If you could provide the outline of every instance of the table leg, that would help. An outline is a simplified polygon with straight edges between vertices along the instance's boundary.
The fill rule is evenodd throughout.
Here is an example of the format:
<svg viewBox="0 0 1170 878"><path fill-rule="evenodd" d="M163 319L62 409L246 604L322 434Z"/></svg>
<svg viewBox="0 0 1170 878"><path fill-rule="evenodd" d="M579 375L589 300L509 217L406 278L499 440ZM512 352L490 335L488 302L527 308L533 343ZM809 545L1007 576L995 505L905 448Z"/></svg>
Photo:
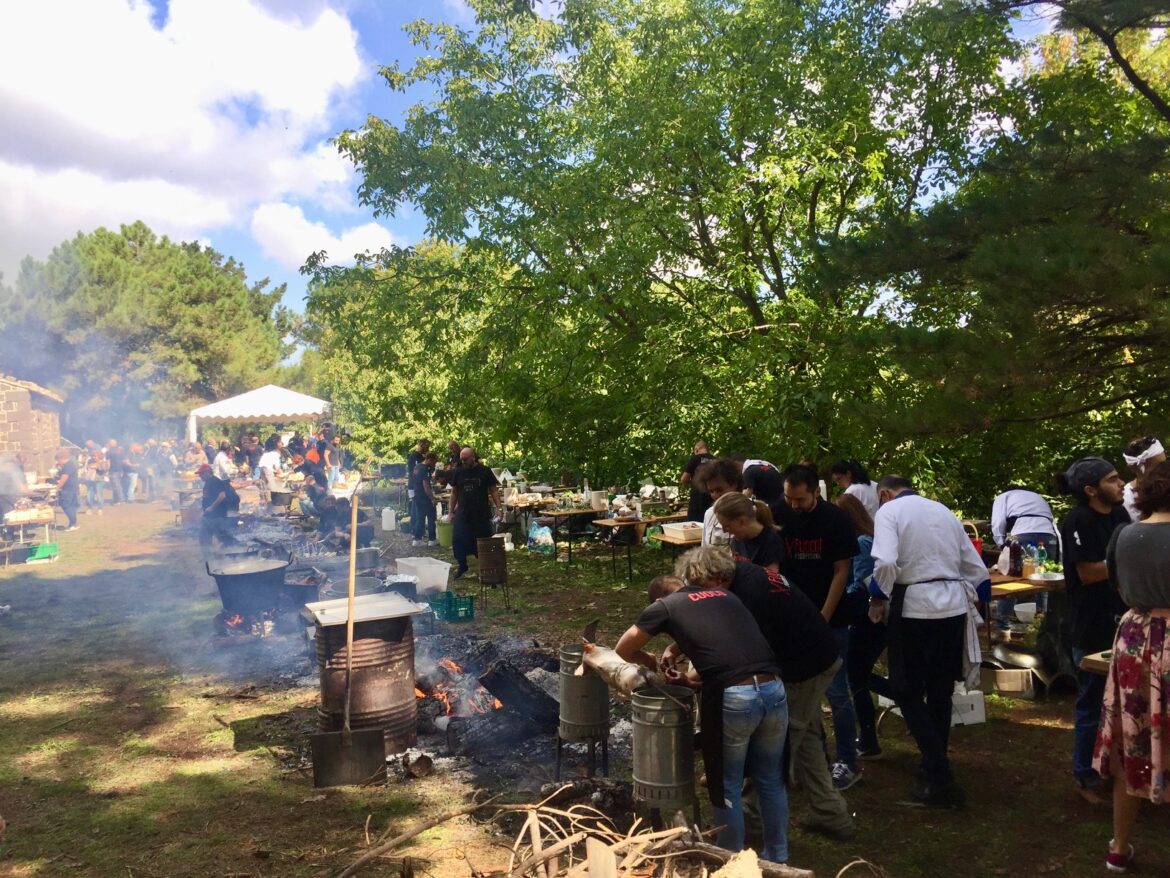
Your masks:
<svg viewBox="0 0 1170 878"><path fill-rule="evenodd" d="M614 538L616 535L616 530L610 530L610 537L611 559L611 575L616 579L616 548L614 544Z"/></svg>
<svg viewBox="0 0 1170 878"><path fill-rule="evenodd" d="M632 541L627 543L626 548L628 572L627 579L632 582Z"/></svg>

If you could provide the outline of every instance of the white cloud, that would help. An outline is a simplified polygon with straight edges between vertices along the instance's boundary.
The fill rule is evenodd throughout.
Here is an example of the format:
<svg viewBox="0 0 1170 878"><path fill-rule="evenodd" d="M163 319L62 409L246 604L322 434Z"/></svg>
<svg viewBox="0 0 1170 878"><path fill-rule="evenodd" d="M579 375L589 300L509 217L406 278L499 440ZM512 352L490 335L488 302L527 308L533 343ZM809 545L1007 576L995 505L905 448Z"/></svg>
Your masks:
<svg viewBox="0 0 1170 878"><path fill-rule="evenodd" d="M298 269L310 254L322 250L326 251L332 263L350 262L355 254L387 248L398 242L390 232L378 223L372 222L347 229L339 235L333 233L323 223L310 221L299 206L283 203L267 203L259 206L252 215L251 232L267 256L286 268Z"/></svg>
<svg viewBox="0 0 1170 878"><path fill-rule="evenodd" d="M245 221L257 204L292 199L318 204L328 211L353 210L353 168L324 140L335 130L330 114L373 70L361 55L357 33L345 15L314 0L302 0L291 12L269 9L273 0L171 0L163 27L152 23L153 8L143 0L27 0L0 4L0 30L8 35L0 61L0 270L9 275L23 254L43 257L54 244L78 231L143 219L158 231L191 237Z"/></svg>

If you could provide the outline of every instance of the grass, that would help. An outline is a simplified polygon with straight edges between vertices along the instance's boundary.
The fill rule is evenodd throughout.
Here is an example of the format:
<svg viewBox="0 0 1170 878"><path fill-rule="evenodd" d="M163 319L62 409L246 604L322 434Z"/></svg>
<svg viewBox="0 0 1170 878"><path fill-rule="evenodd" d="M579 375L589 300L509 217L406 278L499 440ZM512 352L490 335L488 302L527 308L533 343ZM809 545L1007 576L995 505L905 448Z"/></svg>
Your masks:
<svg viewBox="0 0 1170 878"><path fill-rule="evenodd" d="M116 507L99 519L83 518L81 531L61 535L62 558L56 565L0 570L0 604L12 604L12 613L0 618L0 811L10 826L0 847L0 876L313 876L333 873L363 846L367 818L371 833L406 825L463 802L472 789L463 775L442 773L408 785L394 780L385 788L317 791L297 766L315 722L316 690L294 678L311 670L306 658L291 660L272 645L224 646L210 637L210 620L219 602L189 538L172 532L162 508ZM1045 703L988 698L988 723L954 730L951 753L972 805L964 814L921 812L899 805L916 771L916 750L896 717L881 727L887 759L866 765L864 781L847 794L858 825L858 838L846 845L791 831L792 862L830 877L857 855L877 864L891 878L1016 875L1086 876L1099 874L1110 830L1108 809L1093 809L1075 796L1068 772L1072 700L1063 695ZM670 552L635 548L633 584L626 581L622 549L615 578L607 547L574 548L574 565L520 551L508 555L514 611L504 610L501 593L492 591L472 622L448 630L535 641L550 647L576 640L586 621L602 618L601 639L611 644L645 605L645 582L670 567ZM410 849L436 878L465 878L472 867L486 872L503 864L500 838L466 820L425 833ZM1136 838L1147 875L1170 875L1170 843L1166 811L1145 808ZM800 792L793 791L793 827L805 816ZM394 535L387 537L400 555L420 553ZM243 684L256 684L255 699L229 697ZM480 594L471 577L454 584L460 594ZM397 866L380 863L367 874L396 874Z"/></svg>

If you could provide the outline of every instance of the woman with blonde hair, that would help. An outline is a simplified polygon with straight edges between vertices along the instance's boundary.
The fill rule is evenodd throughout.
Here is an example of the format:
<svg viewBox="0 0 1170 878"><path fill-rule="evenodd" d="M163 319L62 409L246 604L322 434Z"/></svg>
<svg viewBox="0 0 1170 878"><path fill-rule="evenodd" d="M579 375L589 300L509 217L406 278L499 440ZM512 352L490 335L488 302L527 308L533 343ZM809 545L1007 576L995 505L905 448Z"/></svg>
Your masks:
<svg viewBox="0 0 1170 878"><path fill-rule="evenodd" d="M731 538L730 546L735 559L755 564L774 573L779 573L784 550L783 542L775 526L769 506L764 502L738 492L732 492L720 496L714 505L713 509L721 527Z"/></svg>

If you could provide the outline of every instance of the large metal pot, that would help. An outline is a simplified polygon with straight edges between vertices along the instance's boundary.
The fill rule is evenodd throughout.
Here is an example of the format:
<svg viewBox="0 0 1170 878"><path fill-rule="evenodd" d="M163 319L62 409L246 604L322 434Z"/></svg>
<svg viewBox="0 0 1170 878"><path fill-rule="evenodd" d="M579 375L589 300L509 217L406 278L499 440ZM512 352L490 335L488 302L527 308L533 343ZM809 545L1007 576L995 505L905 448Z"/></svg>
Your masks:
<svg viewBox="0 0 1170 878"><path fill-rule="evenodd" d="M215 578L225 613L247 616L254 615L280 606L283 589L285 572L289 565L289 560L249 558L217 562L217 568L212 568L209 561L205 566L209 575Z"/></svg>
<svg viewBox="0 0 1170 878"><path fill-rule="evenodd" d="M633 790L635 799L656 808L677 809L691 805L695 801L694 778L694 692L680 685L639 689L632 697L633 751Z"/></svg>
<svg viewBox="0 0 1170 878"><path fill-rule="evenodd" d="M290 507L293 496L292 492L274 490L270 492L270 502L273 507Z"/></svg>
<svg viewBox="0 0 1170 878"><path fill-rule="evenodd" d="M592 673L574 677L575 671L582 661L583 647L579 645L567 645L560 648L559 698L560 704L558 735L563 741L588 742L603 740L608 737L610 697L607 685L600 677Z"/></svg>

